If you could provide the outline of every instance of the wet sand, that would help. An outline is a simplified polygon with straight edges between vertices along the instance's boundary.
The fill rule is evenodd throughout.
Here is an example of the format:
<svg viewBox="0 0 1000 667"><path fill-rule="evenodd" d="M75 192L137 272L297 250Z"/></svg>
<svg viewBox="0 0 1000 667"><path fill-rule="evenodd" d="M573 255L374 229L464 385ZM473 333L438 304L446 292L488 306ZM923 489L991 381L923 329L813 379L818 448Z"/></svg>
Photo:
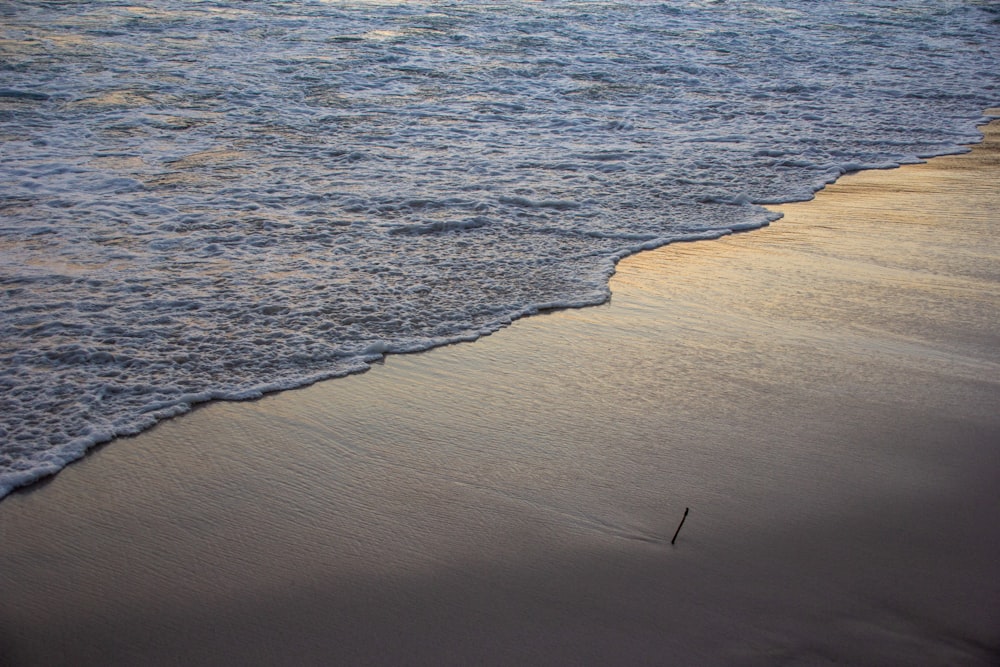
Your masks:
<svg viewBox="0 0 1000 667"><path fill-rule="evenodd" d="M1000 655L1000 129L995 123L974 151L896 170L849 175L810 202L779 207L786 216L768 229L711 242L674 245L622 261L608 305L529 318L481 341L388 360L370 372L247 403L211 404L135 438L116 440L44 483L0 501L0 662L12 665L427 664L996 665ZM692 509L674 546L669 543L686 506Z"/></svg>

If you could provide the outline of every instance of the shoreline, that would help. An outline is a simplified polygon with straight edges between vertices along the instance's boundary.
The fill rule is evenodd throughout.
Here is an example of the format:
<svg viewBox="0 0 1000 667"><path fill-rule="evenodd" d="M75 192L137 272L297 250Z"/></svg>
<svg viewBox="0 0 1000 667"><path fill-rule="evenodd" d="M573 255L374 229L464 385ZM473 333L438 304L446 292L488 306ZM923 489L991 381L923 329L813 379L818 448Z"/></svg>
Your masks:
<svg viewBox="0 0 1000 667"><path fill-rule="evenodd" d="M65 444L65 451L55 455L60 460L50 468L11 472L8 480L0 480L0 503L11 493L26 492L37 486L46 484L68 467L91 455L98 450L117 441L138 436L166 421L181 418L193 411L218 402L239 402L254 401L283 392L301 390L320 383L369 372L374 367L383 365L389 357L426 353L439 348L474 342L498 333L526 318L562 311L606 305L581 296L574 301L559 303L539 303L509 314L504 323L493 323L478 333L470 331L456 335L447 342L427 343L427 347L396 351L385 351L386 347L381 341L373 345L377 350L348 358L348 367L341 370L316 373L282 384L264 384L241 390L205 389L189 396L186 401L135 415L135 421L110 435L103 433L96 442L82 443L80 438ZM660 239L648 242L638 249L623 250L606 258L610 263L607 289L609 301L612 296L610 284L620 263L640 254L679 244L721 240L733 235L760 231L781 218L777 217L759 225L736 226L724 231L699 232L667 241ZM816 195L845 177L864 172L896 169L940 158L961 155L977 144L962 144L945 149L941 152L917 157L922 162L906 162L883 167L877 166L842 173L837 179L820 186L809 199L795 199L775 204L758 204L762 208L774 214L784 206L812 201ZM1000 119L1000 107L985 109L982 117L986 122L980 128ZM226 396L222 398L196 398L205 396Z"/></svg>
<svg viewBox="0 0 1000 667"><path fill-rule="evenodd" d="M665 659L704 664L824 663L991 664L999 657L997 560L1000 542L994 487L1000 468L1000 357L994 323L1000 304L996 284L1000 123L968 152L894 170L848 174L807 202L777 206L786 217L763 229L702 244L673 244L620 261L610 304L525 318L473 345L454 345L388 358L370 371L242 403L209 403L134 437L115 440L45 481L0 501L0 653L26 665L71 661L77 664L312 664L333 661L370 664L659 663ZM687 506L692 512L673 547L669 540Z"/></svg>

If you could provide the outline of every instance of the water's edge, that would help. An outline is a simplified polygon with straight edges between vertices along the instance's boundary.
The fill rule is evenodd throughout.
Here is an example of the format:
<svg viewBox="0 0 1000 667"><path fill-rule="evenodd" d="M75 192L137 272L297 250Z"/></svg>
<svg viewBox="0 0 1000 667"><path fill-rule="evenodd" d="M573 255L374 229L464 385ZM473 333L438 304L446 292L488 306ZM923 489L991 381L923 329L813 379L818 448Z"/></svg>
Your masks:
<svg viewBox="0 0 1000 667"><path fill-rule="evenodd" d="M353 359L353 365L348 369L308 375L295 382L289 382L278 385L266 384L235 394L219 391L207 391L202 394L187 396L184 402L172 404L163 410L149 412L143 420L133 428L126 428L86 444L77 444L75 455L56 464L27 471L20 475L10 475L4 485L0 486L0 502L9 494L21 491L31 491L40 484L46 483L67 466L96 450L122 438L135 436L167 420L184 416L197 408L221 401L254 401L275 393L305 388L317 383L367 372L391 355L414 354L461 343L471 343L502 330L521 319L554 311L597 306L606 303L611 297L610 281L620 261L637 254L674 244L717 240L736 233L748 233L762 229L781 218L781 214L770 211L769 206L808 201L824 188L837 182L839 177L816 188L808 198L792 198L782 201L754 205L768 211L768 220L762 223L650 241L609 257L604 286L604 294L592 300L583 299L576 303L539 303L511 314L508 319L491 328L434 342L424 347L397 350L387 349L374 350ZM941 152L921 157L920 162L906 162L846 172L842 176L875 169L896 169L923 163L936 158L967 153L982 140L982 131L977 142L946 147ZM1000 119L1000 108L989 107L974 127L979 128Z"/></svg>

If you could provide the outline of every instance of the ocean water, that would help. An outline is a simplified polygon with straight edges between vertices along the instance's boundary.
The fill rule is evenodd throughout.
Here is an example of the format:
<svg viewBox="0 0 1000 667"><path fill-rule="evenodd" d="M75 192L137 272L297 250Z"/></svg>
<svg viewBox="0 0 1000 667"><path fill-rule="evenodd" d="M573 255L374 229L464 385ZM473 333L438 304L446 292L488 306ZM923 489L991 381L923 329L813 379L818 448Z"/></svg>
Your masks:
<svg viewBox="0 0 1000 667"><path fill-rule="evenodd" d="M618 258L678 240L710 239L767 224L773 217L758 204L804 199L845 172L912 162L975 142L984 109L1000 102L1000 8L987 0L596 2L245 1L0 2L0 494L55 472L95 444L143 429L210 399L243 399L365 369L384 355L475 339L539 310L601 303Z"/></svg>

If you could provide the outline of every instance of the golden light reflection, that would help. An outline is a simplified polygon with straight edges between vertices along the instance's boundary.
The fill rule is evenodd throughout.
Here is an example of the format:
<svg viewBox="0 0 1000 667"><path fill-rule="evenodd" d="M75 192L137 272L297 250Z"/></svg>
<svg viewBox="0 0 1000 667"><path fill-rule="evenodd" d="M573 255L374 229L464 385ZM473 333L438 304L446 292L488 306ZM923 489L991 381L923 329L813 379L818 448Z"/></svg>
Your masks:
<svg viewBox="0 0 1000 667"><path fill-rule="evenodd" d="M119 156L103 156L90 159L87 164L99 170L108 171L123 171L133 173L147 168L151 166L140 157L136 156L125 157Z"/></svg>
<svg viewBox="0 0 1000 667"><path fill-rule="evenodd" d="M169 163L173 168L186 169L209 166L220 166L237 162L245 162L252 157L252 153L248 151L242 151L230 149L211 149L190 154L182 158L174 160Z"/></svg>
<svg viewBox="0 0 1000 667"><path fill-rule="evenodd" d="M147 106L153 103L153 99L146 93L137 90L124 89L107 92L66 103L67 108L94 107L125 107L134 108Z"/></svg>
<svg viewBox="0 0 1000 667"><path fill-rule="evenodd" d="M201 18L208 14L223 17L241 17L252 16L257 13L252 10L241 9L230 6L220 6L204 3L198 3L196 7L188 10L170 11L140 6L132 6L120 7L119 9L141 17L160 20Z"/></svg>
<svg viewBox="0 0 1000 667"><path fill-rule="evenodd" d="M363 33L360 37L363 39L375 41L387 41L404 37L404 31L398 30L379 29Z"/></svg>
<svg viewBox="0 0 1000 667"><path fill-rule="evenodd" d="M768 207L786 216L765 229L709 242L675 244L622 260L611 284L615 305L663 318L661 300L668 293L676 327L710 330L736 321L791 344L844 338L883 352L900 352L920 337L931 341L948 330L950 323L935 318L934 312L956 312L962 302L962 321L988 330L996 308L995 266L1000 254L1000 238L996 234L996 182L979 176L1000 165L1000 121L983 128L985 139L968 154L938 157L925 164L850 174L822 191L812 201ZM885 321L894 321L898 329L886 329ZM681 318L677 313L685 309L694 314ZM700 276L696 284L688 275Z"/></svg>
<svg viewBox="0 0 1000 667"><path fill-rule="evenodd" d="M180 13L156 9L151 7L133 6L120 7L120 10L146 18L165 20L171 19L177 17Z"/></svg>

